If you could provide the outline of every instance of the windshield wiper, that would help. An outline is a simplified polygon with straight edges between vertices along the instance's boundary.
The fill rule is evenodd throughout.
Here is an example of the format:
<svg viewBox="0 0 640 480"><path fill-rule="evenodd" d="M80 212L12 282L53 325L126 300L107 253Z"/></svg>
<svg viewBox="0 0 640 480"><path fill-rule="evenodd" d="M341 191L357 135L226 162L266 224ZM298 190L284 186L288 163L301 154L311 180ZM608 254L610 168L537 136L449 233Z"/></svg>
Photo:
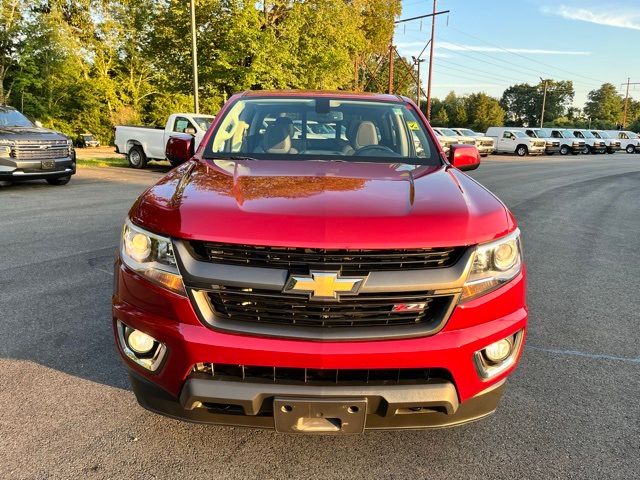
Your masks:
<svg viewBox="0 0 640 480"><path fill-rule="evenodd" d="M231 156L225 156L223 157L221 156L205 157L205 159L210 160L221 160L242 161L256 161L260 160L254 157L246 156L241 156L233 155Z"/></svg>

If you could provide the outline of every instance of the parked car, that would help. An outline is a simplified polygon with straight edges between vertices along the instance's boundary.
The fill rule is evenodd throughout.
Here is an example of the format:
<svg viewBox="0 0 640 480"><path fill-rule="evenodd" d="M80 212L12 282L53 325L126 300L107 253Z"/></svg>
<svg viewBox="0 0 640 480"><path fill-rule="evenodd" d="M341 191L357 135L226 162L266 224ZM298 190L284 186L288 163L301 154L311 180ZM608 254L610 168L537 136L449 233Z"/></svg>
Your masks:
<svg viewBox="0 0 640 480"><path fill-rule="evenodd" d="M145 167L149 160L166 160L165 152L167 143L170 137L177 134L185 134L194 135L196 149L214 118L212 115L185 113L177 113L169 116L164 128L136 126L115 126L115 144L117 153L125 154L131 167L140 169ZM178 164L171 162L174 166Z"/></svg>
<svg viewBox="0 0 640 480"><path fill-rule="evenodd" d="M576 138L585 140L585 145L582 151L583 154L593 153L594 154L601 154L607 152L607 145L605 141L601 139L594 136L589 130L583 129L573 129L575 130L570 130Z"/></svg>
<svg viewBox="0 0 640 480"><path fill-rule="evenodd" d="M76 146L83 148L87 148L88 147L92 148L96 148L100 146L100 142L91 134L87 133L79 135L76 144Z"/></svg>
<svg viewBox="0 0 640 480"><path fill-rule="evenodd" d="M541 155L545 152L546 144L545 140L530 137L519 129L508 127L491 127L486 131L486 136L493 138L496 144L496 149L498 153L514 153L519 156L532 155Z"/></svg>
<svg viewBox="0 0 640 480"><path fill-rule="evenodd" d="M621 149L625 150L628 153L640 153L640 139L639 135L635 133L630 131L626 131L606 130L606 132L614 138L620 139L621 145Z"/></svg>
<svg viewBox="0 0 640 480"><path fill-rule="evenodd" d="M527 128L523 130L529 137L542 139L546 142L545 149L545 154L550 155L560 152L560 141L557 139L552 137L550 130L542 128Z"/></svg>
<svg viewBox="0 0 640 480"><path fill-rule="evenodd" d="M475 146L453 145L447 161L411 99L373 93L261 92L235 94L223 108L193 157L194 139L184 134L172 138L170 153L187 161L142 194L128 213L116 262L112 315L117 348L130 373L131 385L140 404L152 411L195 422L264 427L290 433L357 433L367 429L445 427L486 417L496 409L507 379L520 359L527 328L526 282L518 229L513 215L495 196L461 171L477 168L481 160ZM310 118L340 130L346 125L347 137L313 138L313 151L292 134L292 120ZM264 128L263 119L271 115L279 120Z"/></svg>
<svg viewBox="0 0 640 480"><path fill-rule="evenodd" d="M615 137L604 131L598 130L589 130L595 137L601 139L605 142L607 149L607 153L612 154L621 149L621 142Z"/></svg>
<svg viewBox="0 0 640 480"><path fill-rule="evenodd" d="M445 135L440 128L433 128L433 130L436 135L436 137L442 148L444 152L448 155L450 151L451 146L458 143L458 137L454 135Z"/></svg>
<svg viewBox="0 0 640 480"><path fill-rule="evenodd" d="M66 136L60 133L34 124L15 108L0 104L0 182L13 182L25 180L44 179L51 185L66 185L76 172L76 165L75 154L71 140Z"/></svg>
<svg viewBox="0 0 640 480"><path fill-rule="evenodd" d="M488 137L481 133L475 132L473 130L466 128L452 128L451 130L459 136L475 139L476 148L478 148L480 155L484 157L487 156L495 151L495 141L490 137Z"/></svg>
<svg viewBox="0 0 640 480"><path fill-rule="evenodd" d="M457 144L471 145L476 146L475 137L469 136L461 135L449 128L438 127L433 129L440 133L445 137L455 138Z"/></svg>
<svg viewBox="0 0 640 480"><path fill-rule="evenodd" d="M556 138L560 143L560 155L567 155L570 153L576 155L583 152L586 144L585 140L576 138L572 131L567 129L562 129L550 128L551 138Z"/></svg>

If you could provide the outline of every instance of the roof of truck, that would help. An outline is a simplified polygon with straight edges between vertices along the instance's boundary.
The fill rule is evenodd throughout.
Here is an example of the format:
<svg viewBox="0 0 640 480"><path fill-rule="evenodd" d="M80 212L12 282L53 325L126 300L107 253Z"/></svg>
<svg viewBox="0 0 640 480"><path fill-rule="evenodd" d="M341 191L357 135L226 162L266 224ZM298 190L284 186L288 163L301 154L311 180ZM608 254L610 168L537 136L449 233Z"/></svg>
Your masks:
<svg viewBox="0 0 640 480"><path fill-rule="evenodd" d="M323 90L248 90L242 93L242 96L261 97L267 97L271 96L276 97L331 97L368 99L386 101L401 102L405 101L404 97L398 95L382 93L366 92L339 91Z"/></svg>

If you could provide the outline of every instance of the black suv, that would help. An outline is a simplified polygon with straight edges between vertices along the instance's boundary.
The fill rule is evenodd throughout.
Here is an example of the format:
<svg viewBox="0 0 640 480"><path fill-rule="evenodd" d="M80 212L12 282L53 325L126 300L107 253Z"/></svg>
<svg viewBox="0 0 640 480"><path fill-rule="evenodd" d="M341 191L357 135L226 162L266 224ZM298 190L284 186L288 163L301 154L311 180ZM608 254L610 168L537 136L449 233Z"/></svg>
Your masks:
<svg viewBox="0 0 640 480"><path fill-rule="evenodd" d="M0 105L0 182L9 182L38 179L45 179L50 185L64 185L68 183L72 175L76 173L76 165L75 154L71 140L62 134L35 125L17 110L11 107Z"/></svg>

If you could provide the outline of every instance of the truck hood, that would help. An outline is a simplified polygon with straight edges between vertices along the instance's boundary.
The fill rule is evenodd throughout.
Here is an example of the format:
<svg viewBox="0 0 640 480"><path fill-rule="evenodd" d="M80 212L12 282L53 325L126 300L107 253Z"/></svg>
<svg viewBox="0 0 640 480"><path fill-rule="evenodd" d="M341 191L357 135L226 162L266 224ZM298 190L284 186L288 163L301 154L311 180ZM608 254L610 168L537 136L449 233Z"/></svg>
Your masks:
<svg viewBox="0 0 640 480"><path fill-rule="evenodd" d="M0 126L0 140L17 141L48 140L67 140L66 136L58 132L44 128L34 127L22 127Z"/></svg>
<svg viewBox="0 0 640 480"><path fill-rule="evenodd" d="M172 171L140 197L129 213L134 223L157 233L179 238L246 244L305 247L344 248L406 248L469 245L488 241L506 234L515 228L513 217L496 197L462 172L447 166L417 167L411 165L320 161L214 161L192 160Z"/></svg>

